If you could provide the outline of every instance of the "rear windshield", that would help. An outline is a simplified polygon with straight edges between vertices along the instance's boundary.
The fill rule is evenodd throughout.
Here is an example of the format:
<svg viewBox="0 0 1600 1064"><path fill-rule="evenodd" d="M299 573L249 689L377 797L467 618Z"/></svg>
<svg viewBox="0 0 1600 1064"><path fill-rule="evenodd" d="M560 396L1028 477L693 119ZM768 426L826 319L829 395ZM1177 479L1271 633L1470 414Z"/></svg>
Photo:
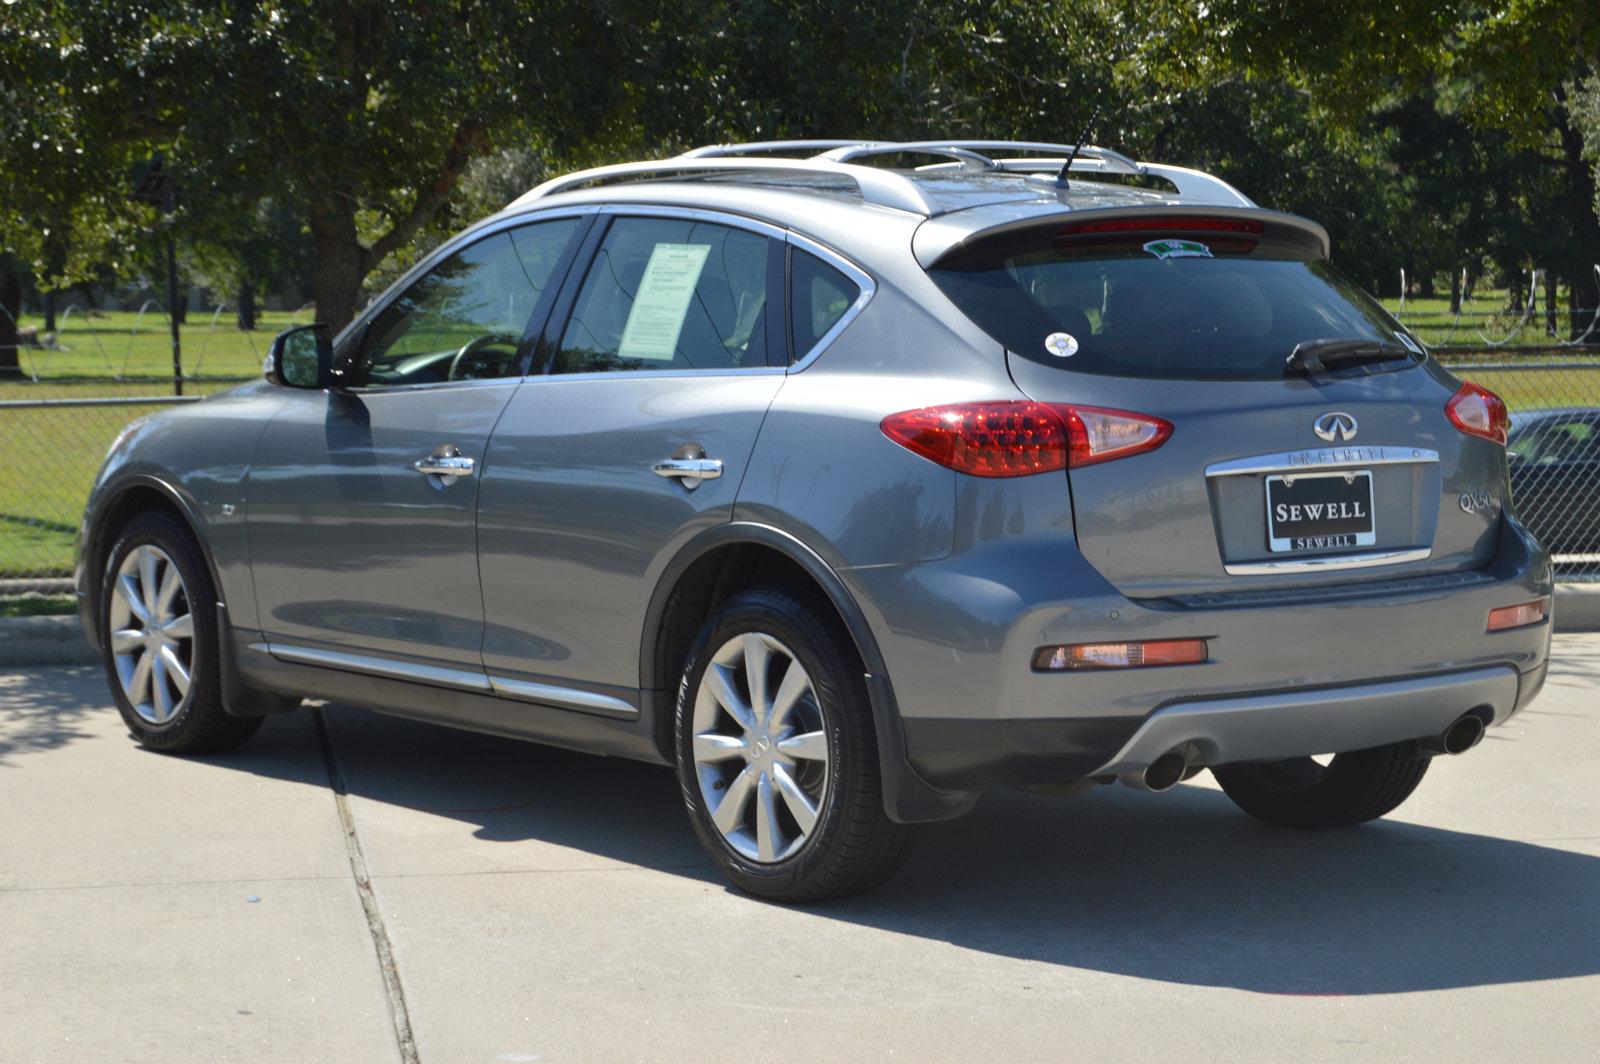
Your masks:
<svg viewBox="0 0 1600 1064"><path fill-rule="evenodd" d="M979 326L1017 355L1042 364L1079 372L1128 377L1209 380L1271 379L1284 377L1286 357L1304 340L1351 339L1404 347L1421 356L1421 348L1386 311L1324 260L1309 258L1302 249L1262 240L1192 234L1124 233L1111 240L1064 237L1053 228L937 264L929 273L949 297ZM1398 369L1412 363L1401 360L1384 366Z"/></svg>

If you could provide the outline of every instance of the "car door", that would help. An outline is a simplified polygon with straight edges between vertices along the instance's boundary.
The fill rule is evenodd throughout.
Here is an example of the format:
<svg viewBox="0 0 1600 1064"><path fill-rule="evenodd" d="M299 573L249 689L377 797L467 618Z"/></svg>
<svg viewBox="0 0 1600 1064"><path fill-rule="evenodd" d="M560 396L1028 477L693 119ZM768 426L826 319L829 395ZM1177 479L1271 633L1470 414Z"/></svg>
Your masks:
<svg viewBox="0 0 1600 1064"><path fill-rule="evenodd" d="M700 531L727 521L763 417L784 379L788 343L782 340L783 231L747 220L691 210L632 211L604 216L586 272L574 272L568 306L547 330L545 371L519 386L493 436L478 509L486 621L483 659L497 690L555 704L628 716L638 693L641 625L656 580L677 549Z"/></svg>
<svg viewBox="0 0 1600 1064"><path fill-rule="evenodd" d="M275 655L292 660L468 687L485 687L480 654L484 618L476 552L475 518L487 439L526 369L540 316L547 314L588 218L573 216L489 231L448 252L351 333L350 388L296 393L265 429L249 473L248 520L252 570L265 633Z"/></svg>

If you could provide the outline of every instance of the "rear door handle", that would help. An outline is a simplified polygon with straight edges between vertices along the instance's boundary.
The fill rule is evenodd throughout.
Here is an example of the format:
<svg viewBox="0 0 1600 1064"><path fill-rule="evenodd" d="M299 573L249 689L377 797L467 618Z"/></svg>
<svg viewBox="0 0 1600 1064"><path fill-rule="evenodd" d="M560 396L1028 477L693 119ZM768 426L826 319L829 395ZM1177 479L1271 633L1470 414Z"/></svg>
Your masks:
<svg viewBox="0 0 1600 1064"><path fill-rule="evenodd" d="M701 481L719 478L723 471L723 464L721 460L700 457L696 458L670 458L657 461L652 468L656 475L668 478L677 478L686 489L694 489Z"/></svg>

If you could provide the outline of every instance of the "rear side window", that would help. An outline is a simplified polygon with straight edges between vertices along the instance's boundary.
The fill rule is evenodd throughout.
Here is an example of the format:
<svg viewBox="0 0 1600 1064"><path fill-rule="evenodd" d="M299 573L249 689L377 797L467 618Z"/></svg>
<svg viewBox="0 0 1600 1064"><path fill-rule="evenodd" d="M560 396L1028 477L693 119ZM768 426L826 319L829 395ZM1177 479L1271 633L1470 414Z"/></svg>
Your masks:
<svg viewBox="0 0 1600 1064"><path fill-rule="evenodd" d="M860 287L843 273L816 256L797 248L791 252L790 269L790 315L793 357L797 360L805 357L842 318L860 294Z"/></svg>
<svg viewBox="0 0 1600 1064"><path fill-rule="evenodd" d="M767 366L767 314L768 238L746 230L694 220L650 217L619 217L612 223L583 282L552 365L552 373L613 372L686 369L714 371Z"/></svg>
<svg viewBox="0 0 1600 1064"><path fill-rule="evenodd" d="M1286 357L1303 341L1326 339L1364 340L1421 351L1385 310L1325 261L1308 257L1302 249L1250 237L1195 235L1181 238L1154 232L1117 233L1113 238L1074 238L1053 227L937 265L929 274L966 315L1016 355L1046 365L1079 372L1128 377L1209 380L1273 379L1283 377Z"/></svg>

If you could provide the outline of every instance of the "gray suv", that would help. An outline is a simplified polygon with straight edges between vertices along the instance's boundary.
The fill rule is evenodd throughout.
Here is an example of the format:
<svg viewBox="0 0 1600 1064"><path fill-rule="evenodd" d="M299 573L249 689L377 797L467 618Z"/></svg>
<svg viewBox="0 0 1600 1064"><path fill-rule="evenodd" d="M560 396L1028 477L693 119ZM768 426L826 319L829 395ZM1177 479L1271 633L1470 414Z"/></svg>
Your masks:
<svg viewBox="0 0 1600 1064"><path fill-rule="evenodd" d="M133 737L155 750L193 754L232 746L307 697L676 767L689 817L715 864L744 891L798 902L875 885L904 859L914 824L962 815L989 788L1081 789L1116 780L1160 792L1207 768L1241 809L1273 825L1322 829L1380 818L1411 794L1436 753L1460 753L1532 700L1546 676L1552 586L1548 558L1509 510L1505 405L1433 363L1412 335L1329 265L1326 231L1306 219L1263 209L1214 176L1088 147L1010 142L811 142L705 147L678 158L581 172L544 184L431 253L336 338L313 326L277 338L263 381L137 422L112 447L84 516L77 581L83 619Z"/></svg>

